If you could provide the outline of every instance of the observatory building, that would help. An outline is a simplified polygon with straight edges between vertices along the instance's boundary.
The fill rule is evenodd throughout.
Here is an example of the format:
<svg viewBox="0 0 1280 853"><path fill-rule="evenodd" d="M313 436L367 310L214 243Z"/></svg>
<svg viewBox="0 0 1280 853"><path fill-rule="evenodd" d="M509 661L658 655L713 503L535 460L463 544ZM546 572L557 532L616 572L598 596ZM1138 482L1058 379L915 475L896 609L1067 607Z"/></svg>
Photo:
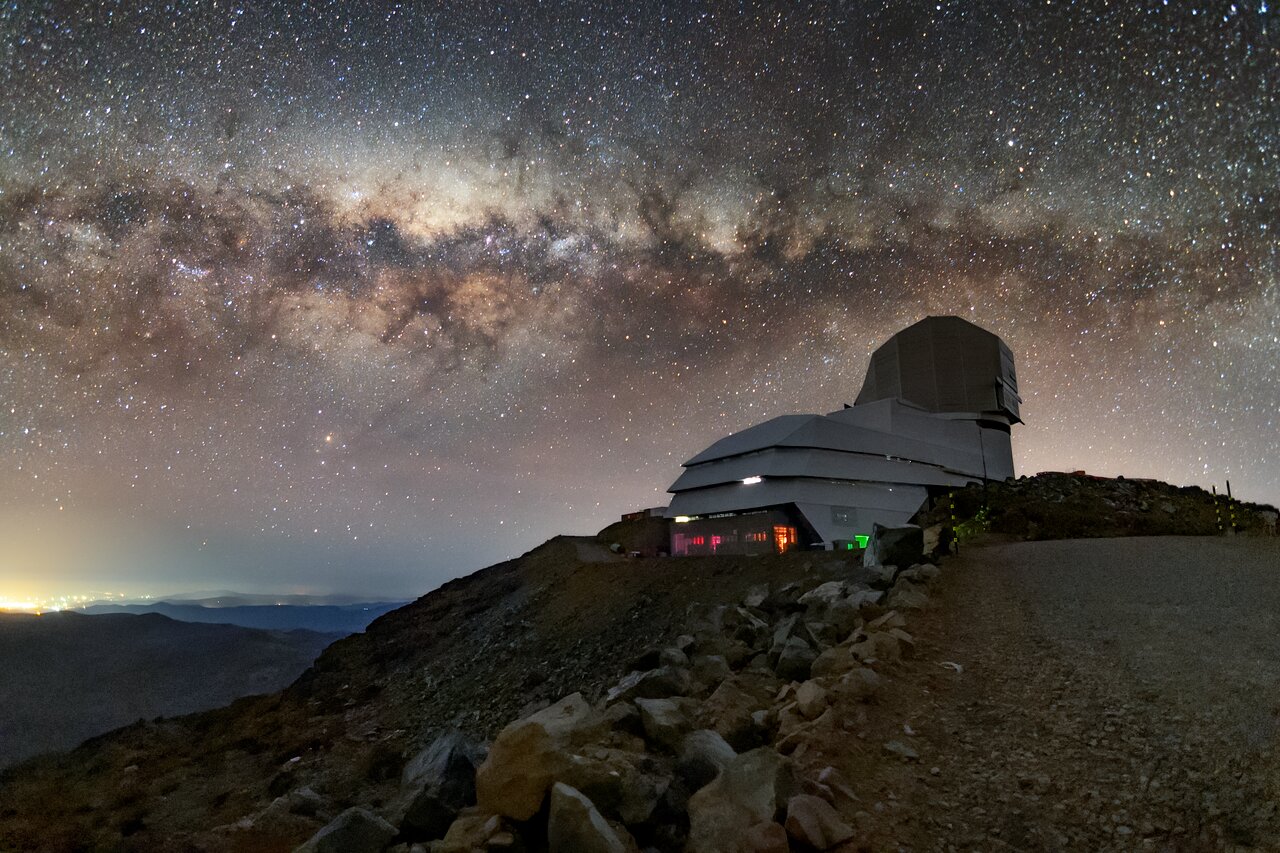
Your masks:
<svg viewBox="0 0 1280 853"><path fill-rule="evenodd" d="M682 555L776 553L798 547L852 548L865 543L873 524L906 524L929 500L966 484L1013 477L1011 426L1021 422L1013 355L998 336L956 316L928 317L896 334L872 354L866 377L854 404L826 415L806 414L784 415L727 436L683 464L685 470L668 491L673 494L665 516L671 520L671 554Z"/></svg>

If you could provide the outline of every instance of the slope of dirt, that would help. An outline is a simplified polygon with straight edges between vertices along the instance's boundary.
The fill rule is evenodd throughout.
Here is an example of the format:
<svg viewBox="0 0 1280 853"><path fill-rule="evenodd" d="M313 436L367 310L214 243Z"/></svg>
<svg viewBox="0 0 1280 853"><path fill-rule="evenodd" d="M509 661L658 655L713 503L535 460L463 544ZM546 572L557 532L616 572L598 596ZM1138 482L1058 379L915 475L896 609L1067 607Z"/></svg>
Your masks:
<svg viewBox="0 0 1280 853"><path fill-rule="evenodd" d="M484 741L521 712L580 690L592 699L629 669L628 664L646 650L672 641L707 605L740 599L752 584L831 577L845 565L831 554L799 554L774 557L580 562L576 540L559 537L523 557L462 578L374 622L366 632L333 644L301 679L281 694L245 699L219 711L137 725L90 742L68 754L19 768L0 781L0 850L291 850L323 823L294 815L248 832L232 830L240 819L263 810L277 795L306 785L320 794L330 814L354 804L380 805L395 791L403 763L445 726L455 726Z"/></svg>
<svg viewBox="0 0 1280 853"><path fill-rule="evenodd" d="M1010 544L971 549L947 563L934 608L910 621L918 654L894 672L878 706L868 714L856 706L843 709L849 736L816 738L808 761L833 763L850 780L860 800L850 808L862 839L849 850L1280 850L1280 539L1171 537ZM885 756L882 744L896 738L918 752L918 762Z"/></svg>

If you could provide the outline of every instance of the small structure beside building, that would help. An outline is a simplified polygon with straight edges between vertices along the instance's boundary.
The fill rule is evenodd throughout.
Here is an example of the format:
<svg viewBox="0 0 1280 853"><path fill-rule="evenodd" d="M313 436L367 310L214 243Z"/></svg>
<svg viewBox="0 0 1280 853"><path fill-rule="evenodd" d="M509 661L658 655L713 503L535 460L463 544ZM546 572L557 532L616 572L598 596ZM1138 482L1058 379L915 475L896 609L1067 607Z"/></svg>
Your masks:
<svg viewBox="0 0 1280 853"><path fill-rule="evenodd" d="M648 518L661 518L665 517L668 507L663 506L644 509L622 514L621 521L639 521Z"/></svg>
<svg viewBox="0 0 1280 853"><path fill-rule="evenodd" d="M971 483L1013 477L1011 426L1022 421L1013 354L999 337L959 317L929 317L901 331L873 353L863 385L853 405L828 414L783 415L721 439L685 463L683 473L669 489L673 496L665 516L671 520L671 555L776 553L798 548L851 549L864 546L875 522L889 527L907 523L928 501Z"/></svg>

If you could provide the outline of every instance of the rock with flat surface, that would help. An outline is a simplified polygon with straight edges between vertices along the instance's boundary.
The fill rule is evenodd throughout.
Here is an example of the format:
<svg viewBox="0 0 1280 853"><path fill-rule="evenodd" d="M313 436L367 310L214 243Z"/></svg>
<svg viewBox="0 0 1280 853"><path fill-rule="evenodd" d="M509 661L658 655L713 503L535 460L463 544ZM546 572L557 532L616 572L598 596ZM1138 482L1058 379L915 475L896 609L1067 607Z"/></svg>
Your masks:
<svg viewBox="0 0 1280 853"><path fill-rule="evenodd" d="M690 853L728 853L749 849L747 832L759 824L773 823L780 802L785 802L793 785L786 760L770 747L762 747L735 757L714 780L690 797L688 805L690 828L686 850Z"/></svg>
<svg viewBox="0 0 1280 853"><path fill-rule="evenodd" d="M845 583L841 581L829 581L810 590L798 598L798 603L812 610L816 609L821 610L843 599L846 595Z"/></svg>
<svg viewBox="0 0 1280 853"><path fill-rule="evenodd" d="M401 835L410 840L427 840L442 837L462 808L476 803L475 779L476 769L484 757L482 748L457 730L449 730L439 736L407 764L402 776L402 787L408 800L406 810L399 820Z"/></svg>
<svg viewBox="0 0 1280 853"><path fill-rule="evenodd" d="M924 554L923 530L918 525L909 525L886 527L879 524L873 524L872 533L864 553L864 566L882 566L886 565L909 566L921 562Z"/></svg>
<svg viewBox="0 0 1280 853"><path fill-rule="evenodd" d="M795 697L796 707L806 720L812 720L818 717L827 707L829 703L829 696L828 691L814 681L810 680L804 682L797 688Z"/></svg>
<svg viewBox="0 0 1280 853"><path fill-rule="evenodd" d="M547 828L548 848L553 851L573 851L577 853L626 853L627 847L590 800L579 791L558 781L552 788Z"/></svg>
<svg viewBox="0 0 1280 853"><path fill-rule="evenodd" d="M811 677L816 678L822 677L839 676L860 665L860 661L854 656L849 646L839 645L822 651L811 665Z"/></svg>
<svg viewBox="0 0 1280 853"><path fill-rule="evenodd" d="M752 718L753 713L768 705L769 699L763 695L757 695L757 691L746 689L751 686L740 677L735 677L724 681L702 704L699 721L702 725L715 731L737 750L741 751L759 745L759 731Z"/></svg>
<svg viewBox="0 0 1280 853"><path fill-rule="evenodd" d="M476 772L477 804L485 811L521 821L527 820L539 811L546 794L556 776L569 766L568 750L575 734L589 726L593 713L581 695L576 693L547 708L504 728L494 740L488 756Z"/></svg>
<svg viewBox="0 0 1280 853"><path fill-rule="evenodd" d="M807 641L797 636L792 636L783 645L778 655L775 670L780 678L793 681L801 681L809 678L813 662L817 658L817 654Z"/></svg>
<svg viewBox="0 0 1280 853"><path fill-rule="evenodd" d="M687 694L692 683L687 669L669 666L661 666L655 669L644 671L633 671L626 676L614 687L609 690L606 696L606 704L621 700L631 700L639 698L665 698L671 696Z"/></svg>
<svg viewBox="0 0 1280 853"><path fill-rule="evenodd" d="M386 821L363 808L353 807L343 812L306 842L296 849L295 853L379 853L397 834L396 828Z"/></svg>
<svg viewBox="0 0 1280 853"><path fill-rule="evenodd" d="M841 676L833 690L841 696L861 701L866 701L872 698L879 689L882 683L881 677L872 669L865 667L858 666Z"/></svg>
<svg viewBox="0 0 1280 853"><path fill-rule="evenodd" d="M500 845L490 845L490 841L504 841L508 838L515 839L511 829L500 816L486 813L473 807L466 810L453 822L443 839L432 843L431 848L432 853L474 853L479 850L492 850Z"/></svg>
<svg viewBox="0 0 1280 853"><path fill-rule="evenodd" d="M556 779L578 790L605 813L619 818L628 825L643 823L649 819L672 780L655 758L646 753L602 747L587 747L581 753L569 756L569 765Z"/></svg>
<svg viewBox="0 0 1280 853"><path fill-rule="evenodd" d="M890 591L886 600L886 605L896 609L922 609L927 607L929 600L928 595L921 588L906 582L900 582Z"/></svg>
<svg viewBox="0 0 1280 853"><path fill-rule="evenodd" d="M853 838L854 831L824 799L808 794L798 794L788 801L785 830L793 839L816 850L827 850Z"/></svg>
<svg viewBox="0 0 1280 853"><path fill-rule="evenodd" d="M639 709L646 740L671 752L678 750L684 737L693 726L689 716L692 712L691 701L683 698L668 698L666 699L637 699L635 703Z"/></svg>
<svg viewBox="0 0 1280 853"><path fill-rule="evenodd" d="M769 588L768 584L759 584L749 588L747 593L742 602L743 606L757 608L761 606L769 596Z"/></svg>
<svg viewBox="0 0 1280 853"><path fill-rule="evenodd" d="M681 745L676 771L692 791L696 791L713 780L736 756L735 750L716 731L703 729L687 734Z"/></svg>
<svg viewBox="0 0 1280 853"><path fill-rule="evenodd" d="M713 689L726 679L731 676L733 671L724 655L700 655L693 656L691 663L691 673L695 690L708 690Z"/></svg>

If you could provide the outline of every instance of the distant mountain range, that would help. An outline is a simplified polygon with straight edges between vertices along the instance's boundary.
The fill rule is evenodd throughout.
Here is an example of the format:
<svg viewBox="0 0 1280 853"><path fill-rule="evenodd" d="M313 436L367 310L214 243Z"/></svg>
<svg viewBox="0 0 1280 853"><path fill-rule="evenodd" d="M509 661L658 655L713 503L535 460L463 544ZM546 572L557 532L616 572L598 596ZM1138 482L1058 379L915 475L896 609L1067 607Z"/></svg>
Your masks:
<svg viewBox="0 0 1280 853"><path fill-rule="evenodd" d="M39 753L70 748L85 739L141 719L177 715L218 707L239 697L276 691L300 676L323 649L346 632L266 631L225 624L197 624L171 619L157 613L89 616L71 611L41 615L0 613L0 768Z"/></svg>
<svg viewBox="0 0 1280 853"><path fill-rule="evenodd" d="M159 614L178 621L197 623L215 623L267 630L289 631L298 629L346 635L363 631L372 621L385 613L403 606L406 602L374 602L343 604L313 604L298 600L312 598L307 596L249 596L232 593L224 597L176 601L166 600L141 604L91 604L76 611L88 615L131 614Z"/></svg>

